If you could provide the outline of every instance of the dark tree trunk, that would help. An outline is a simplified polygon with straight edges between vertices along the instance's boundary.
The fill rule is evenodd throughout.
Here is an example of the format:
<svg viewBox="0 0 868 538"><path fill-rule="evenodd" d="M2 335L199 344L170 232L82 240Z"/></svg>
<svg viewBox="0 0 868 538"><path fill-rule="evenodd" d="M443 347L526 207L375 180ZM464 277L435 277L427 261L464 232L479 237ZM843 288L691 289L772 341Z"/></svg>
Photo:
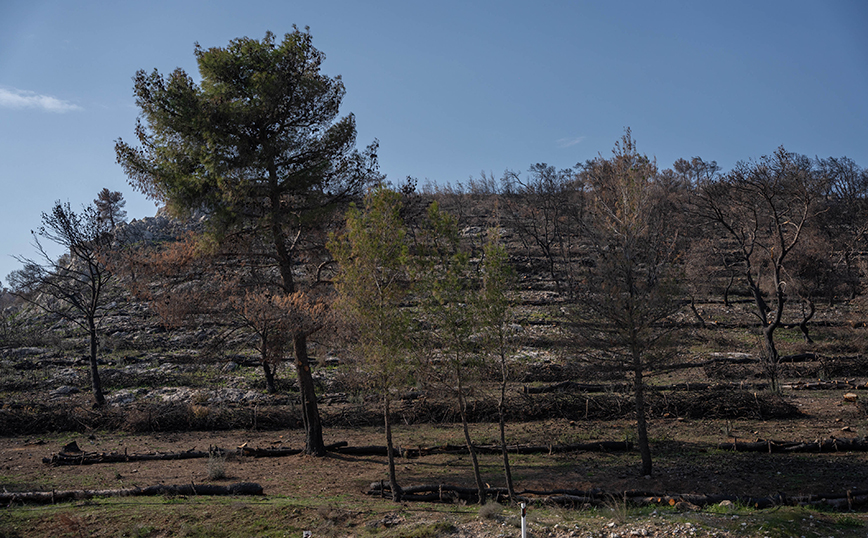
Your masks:
<svg viewBox="0 0 868 538"><path fill-rule="evenodd" d="M400 502L402 497L402 490L397 481L394 457L392 434L390 414L390 400L388 394L384 394L384 425L388 458L389 478L393 501Z"/></svg>
<svg viewBox="0 0 868 538"><path fill-rule="evenodd" d="M506 363L506 359L502 346L500 355L502 375L498 408L500 439L505 478L509 498L511 502L515 502L515 493L507 447L505 431L505 414L506 390L508 374Z"/></svg>
<svg viewBox="0 0 868 538"><path fill-rule="evenodd" d="M696 307L695 299L691 294L690 301L690 307L692 312L699 322L702 328L705 329L706 327L706 323Z"/></svg>
<svg viewBox="0 0 868 538"><path fill-rule="evenodd" d="M261 338L261 364L263 368L266 385L266 389L269 394L276 394L276 388L274 374L274 369L268 359L269 352L268 343L268 336L266 332Z"/></svg>
<svg viewBox="0 0 868 538"><path fill-rule="evenodd" d="M470 436L469 431L466 410L466 401L464 397L460 373L458 373L458 391L459 409L462 422L463 431L469 455L470 455L475 479L478 491L480 505L484 504L486 499L486 488L481 476L477 455Z"/></svg>
<svg viewBox="0 0 868 538"><path fill-rule="evenodd" d="M815 313L815 304L810 298L803 301L803 305L807 303L808 309L807 313L803 313L803 318L799 324L799 328L806 343L811 344L815 343L809 335L808 324Z"/></svg>
<svg viewBox="0 0 868 538"><path fill-rule="evenodd" d="M275 380L274 369L264 357L262 363L266 385L266 389L269 394L276 394L277 392Z"/></svg>
<svg viewBox="0 0 868 538"><path fill-rule="evenodd" d="M731 302L730 304L729 298L730 292L735 280L735 275L730 273L730 277L728 282L724 289L723 298L725 308L726 307L731 307Z"/></svg>
<svg viewBox="0 0 868 538"><path fill-rule="evenodd" d="M645 388L641 360L640 356L634 356L634 389L638 437L638 445L640 452L642 462L641 473L644 477L652 475L652 461L647 429L645 402Z"/></svg>
<svg viewBox="0 0 868 538"><path fill-rule="evenodd" d="M305 447L304 452L309 455L324 456L326 452L322 434L322 427L317 404L314 384L311 372L307 348L307 335L297 332L293 337L293 343L298 383L301 396L301 403L303 422L305 429ZM290 294L296 292L296 284L292 273L293 261L291 251L287 249L286 238L276 218L272 228L273 240L285 293ZM272 194L272 208L280 208L280 198L276 188ZM276 183L276 176L273 172L269 174Z"/></svg>
<svg viewBox="0 0 868 538"><path fill-rule="evenodd" d="M765 356L763 357L765 370L769 381L771 390L776 393L780 390L778 377L780 357L774 341L774 332L780 326L786 299L780 277L780 268L783 257L779 257L776 261L776 267L774 276L776 304L772 319L768 322L765 316L763 320L765 324L762 332L763 336ZM768 306L765 312L769 312Z"/></svg>
<svg viewBox="0 0 868 538"><path fill-rule="evenodd" d="M87 319L90 341L89 365L91 382L95 403L98 406L102 406L106 403L101 383L98 367L97 352L98 354L98 337L95 325L95 319L90 315Z"/></svg>
<svg viewBox="0 0 868 538"><path fill-rule="evenodd" d="M322 435L322 425L317 404L314 384L311 372L307 349L306 335L296 334L294 338L294 349L296 357L296 366L301 397L301 403L303 419L305 430L305 454L317 456L324 456L326 451Z"/></svg>
<svg viewBox="0 0 868 538"><path fill-rule="evenodd" d="M772 391L777 392L779 388L778 380L779 360L779 355L774 340L774 332L777 327L777 323L770 323L762 330L763 338L764 353L762 358L764 371L768 380Z"/></svg>

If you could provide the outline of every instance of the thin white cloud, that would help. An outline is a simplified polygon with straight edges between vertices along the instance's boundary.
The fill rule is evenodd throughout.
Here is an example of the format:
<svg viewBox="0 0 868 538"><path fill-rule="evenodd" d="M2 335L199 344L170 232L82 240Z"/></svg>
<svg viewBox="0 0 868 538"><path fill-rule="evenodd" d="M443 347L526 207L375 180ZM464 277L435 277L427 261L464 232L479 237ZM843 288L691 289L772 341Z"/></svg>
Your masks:
<svg viewBox="0 0 868 538"><path fill-rule="evenodd" d="M579 144L584 141L588 137L584 136L578 136L580 137L564 138L558 139L556 142L558 148L565 148L573 146Z"/></svg>
<svg viewBox="0 0 868 538"><path fill-rule="evenodd" d="M59 113L63 113L71 111L81 110L81 106L46 95L40 95L30 91L13 89L0 88L0 107L13 109L32 108L38 109L49 112Z"/></svg>

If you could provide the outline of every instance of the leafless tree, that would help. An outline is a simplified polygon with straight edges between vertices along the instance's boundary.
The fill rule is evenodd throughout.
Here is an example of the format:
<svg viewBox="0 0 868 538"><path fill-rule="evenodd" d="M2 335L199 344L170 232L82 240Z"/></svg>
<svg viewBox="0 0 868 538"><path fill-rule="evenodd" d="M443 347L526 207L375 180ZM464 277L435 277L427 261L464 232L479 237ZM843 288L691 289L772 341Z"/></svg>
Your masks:
<svg viewBox="0 0 868 538"><path fill-rule="evenodd" d="M528 252L539 251L546 262L548 272L560 292L569 293L573 286L572 280L573 270L572 266L576 261L583 207L582 186L574 170L558 170L542 162L531 166L527 178L522 178L518 172L507 171L502 178L502 208L505 218L504 224L515 231Z"/></svg>
<svg viewBox="0 0 868 538"><path fill-rule="evenodd" d="M8 278L14 294L37 306L85 329L89 338L89 369L95 405L104 405L105 400L98 368L98 324L107 310L107 292L110 281L115 277L106 262L112 250L113 234L95 206L85 206L79 214L72 210L68 202L64 204L58 200L50 212L42 214L42 226L33 235L38 258L16 257L24 265L23 269L12 272ZM40 239L49 241L64 248L67 252L56 257L49 254Z"/></svg>
<svg viewBox="0 0 868 538"><path fill-rule="evenodd" d="M734 169L719 180L702 183L699 187L696 199L698 213L717 227L734 243L742 278L753 296L754 310L761 328L763 348L762 360L765 372L773 390L778 388L779 357L773 334L781 324L788 297L787 285L784 279L784 269L787 258L803 238L803 233L808 223L816 219L825 207L821 202L828 187L827 176L814 168L812 161L806 157L788 152L781 146L773 155L762 157L759 161L740 162ZM764 290L767 286L769 290L768 298Z"/></svg>

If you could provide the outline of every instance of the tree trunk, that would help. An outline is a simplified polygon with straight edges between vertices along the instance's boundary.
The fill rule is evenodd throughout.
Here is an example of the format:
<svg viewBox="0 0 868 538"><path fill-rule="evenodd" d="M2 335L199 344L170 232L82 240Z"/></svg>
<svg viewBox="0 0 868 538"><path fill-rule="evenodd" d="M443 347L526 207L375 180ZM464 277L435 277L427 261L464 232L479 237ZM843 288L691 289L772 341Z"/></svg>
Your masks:
<svg viewBox="0 0 868 538"><path fill-rule="evenodd" d="M276 394L277 392L274 373L274 369L263 356L262 365L264 373L266 385L266 389L269 394Z"/></svg>
<svg viewBox="0 0 868 538"><path fill-rule="evenodd" d="M812 318L815 313L815 304L810 298L803 300L803 305L806 303L808 307L808 312L803 314L803 318L799 324L799 328L803 336L805 343L810 344L814 343L809 334L808 323Z"/></svg>
<svg viewBox="0 0 868 538"><path fill-rule="evenodd" d="M273 394L277 393L274 376L274 371L268 360L268 339L267 333L261 337L261 364L263 368L266 385L266 389L269 394Z"/></svg>
<svg viewBox="0 0 868 538"><path fill-rule="evenodd" d="M300 392L302 412L305 431L305 454L317 456L324 456L326 451L322 435L322 425L318 410L315 391L307 350L306 336L302 334L296 334L293 339L296 358L296 366Z"/></svg>
<svg viewBox="0 0 868 538"><path fill-rule="evenodd" d="M96 406L102 406L106 403L102 388L100 376L99 375L97 358L98 346L98 337L93 316L88 316L87 320L89 332L90 342L89 365L92 389Z"/></svg>
<svg viewBox="0 0 868 538"><path fill-rule="evenodd" d="M500 397L498 404L499 425L502 454L505 477L508 495L511 502L515 502L515 492L511 472L507 447L505 431L505 396L507 381L507 370L505 356L501 350L501 359L502 375Z"/></svg>
<svg viewBox="0 0 868 538"><path fill-rule="evenodd" d="M702 328L705 329L706 327L706 323L696 307L695 299L691 294L690 301L690 307L692 312L699 322Z"/></svg>
<svg viewBox="0 0 868 538"><path fill-rule="evenodd" d="M634 355L634 388L638 438L637 443L640 451L642 462L642 475L649 476L652 474L652 461L647 429L645 402L644 383L642 368L641 357L637 354Z"/></svg>
<svg viewBox="0 0 868 538"><path fill-rule="evenodd" d="M396 474L390 415L390 400L387 391L384 394L384 425L388 458L390 488L393 501L400 502L402 495L402 491L397 481Z"/></svg>
<svg viewBox="0 0 868 538"><path fill-rule="evenodd" d="M292 336L296 363L297 377L300 391L303 422L305 429L305 454L317 456L324 456L326 452L322 436L322 425L318 410L314 385L311 373L307 348L307 338L305 334L297 333ZM291 252L287 247L284 232L276 218L272 226L273 240L285 293L290 294L296 292L296 286L292 271L293 263ZM277 188L272 193L272 208L280 208L280 198ZM277 180L275 172L270 169L270 177L275 184Z"/></svg>
<svg viewBox="0 0 868 538"><path fill-rule="evenodd" d="M475 479L478 491L480 505L484 504L486 499L486 488L481 476L477 455L472 443L469 431L466 410L466 401L463 394L463 388L461 382L461 376L458 372L458 391L459 409L461 417L464 436L468 451L470 455Z"/></svg>
<svg viewBox="0 0 868 538"><path fill-rule="evenodd" d="M782 261L782 255L776 261L775 271L774 275L776 307L774 313L773 319L766 324L763 329L764 348L765 350L764 364L772 392L778 392L780 389L778 379L780 358L774 342L774 331L780 326L786 298L780 278L780 268Z"/></svg>
<svg viewBox="0 0 868 538"><path fill-rule="evenodd" d="M731 307L731 302L730 304L729 297L730 291L733 285L735 280L735 275L730 273L730 277L728 282L724 289L723 298L725 308L726 307Z"/></svg>
<svg viewBox="0 0 868 538"><path fill-rule="evenodd" d="M770 385L770 389L776 393L779 389L778 379L779 361L779 355L774 342L774 332L778 325L772 322L762 330L763 338L764 353L762 358L763 362L763 368Z"/></svg>

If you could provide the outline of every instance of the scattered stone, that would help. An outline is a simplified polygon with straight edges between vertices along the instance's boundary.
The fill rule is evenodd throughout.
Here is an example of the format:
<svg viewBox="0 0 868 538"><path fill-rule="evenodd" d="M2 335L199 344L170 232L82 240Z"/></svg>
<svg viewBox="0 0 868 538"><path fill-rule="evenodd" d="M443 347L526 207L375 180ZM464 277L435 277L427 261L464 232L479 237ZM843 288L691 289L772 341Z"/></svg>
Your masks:
<svg viewBox="0 0 868 538"><path fill-rule="evenodd" d="M75 387L67 385L63 385L50 392L50 396L53 397L64 396L78 393L79 389Z"/></svg>

